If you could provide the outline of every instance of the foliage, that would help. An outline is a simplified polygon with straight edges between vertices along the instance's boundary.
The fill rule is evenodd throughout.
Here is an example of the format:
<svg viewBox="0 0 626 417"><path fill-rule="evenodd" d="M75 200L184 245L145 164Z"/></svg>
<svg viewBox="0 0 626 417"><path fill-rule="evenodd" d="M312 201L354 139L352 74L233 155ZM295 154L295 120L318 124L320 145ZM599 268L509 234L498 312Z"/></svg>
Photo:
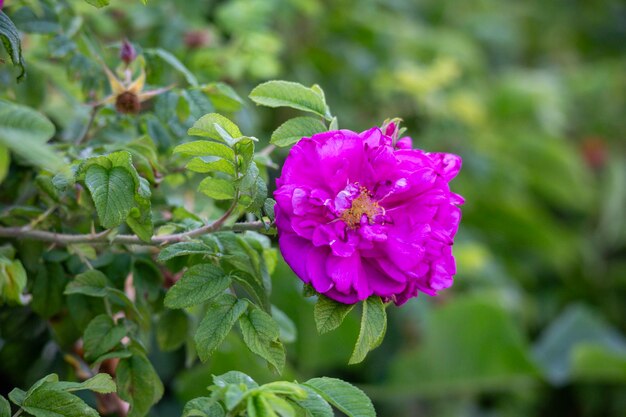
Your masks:
<svg viewBox="0 0 626 417"><path fill-rule="evenodd" d="M626 327L624 303L626 178L624 104L623 5L608 1L570 4L532 0L518 4L489 1L271 0L165 1L6 0L0 15L0 390L0 417L21 411L30 415L154 415L235 415L327 416L335 409L347 415L374 415L370 401L338 377L357 383L374 402L378 415L622 416L626 409ZM417 148L461 154L465 166L452 188L467 199L455 251L458 273L454 288L436 299L418 298L397 309L374 298L359 306L343 306L304 290L277 253L274 242L273 181L289 147L301 137L340 127L362 130L393 116L401 117ZM146 77L139 94L153 94L138 113L120 113L105 100L114 93L105 65L126 85ZM128 66L117 55L126 37L139 54Z"/></svg>

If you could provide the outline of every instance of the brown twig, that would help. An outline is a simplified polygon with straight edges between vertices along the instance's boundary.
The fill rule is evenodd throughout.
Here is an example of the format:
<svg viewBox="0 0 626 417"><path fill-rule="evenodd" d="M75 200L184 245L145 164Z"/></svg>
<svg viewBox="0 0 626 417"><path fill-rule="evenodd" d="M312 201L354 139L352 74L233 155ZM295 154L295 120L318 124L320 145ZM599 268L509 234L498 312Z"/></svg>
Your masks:
<svg viewBox="0 0 626 417"><path fill-rule="evenodd" d="M82 243L93 244L126 244L152 246L162 246L189 240L200 235L212 233L219 231L228 231L241 232L250 230L255 231L262 230L266 227L264 223L260 221L241 223L236 223L231 226L222 226L232 212L234 207L225 212L223 216L213 222L199 228L185 232L165 235L155 236L148 242L140 239L134 235L120 235L109 237L111 231L107 230L94 234L67 234L38 230L30 230L26 227L0 227L0 237L35 240L54 243L63 246Z"/></svg>

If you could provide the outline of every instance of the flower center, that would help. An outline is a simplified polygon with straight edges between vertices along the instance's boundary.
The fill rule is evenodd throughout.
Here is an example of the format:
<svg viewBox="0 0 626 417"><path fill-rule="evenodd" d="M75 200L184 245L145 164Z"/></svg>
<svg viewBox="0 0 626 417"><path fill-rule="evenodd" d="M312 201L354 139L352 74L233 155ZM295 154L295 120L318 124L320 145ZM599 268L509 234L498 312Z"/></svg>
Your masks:
<svg viewBox="0 0 626 417"><path fill-rule="evenodd" d="M365 214L372 225L374 217L382 211L382 209L376 201L371 197L371 193L364 187L360 187L360 193L353 201L352 199L351 207L345 210L341 214L341 218L351 230L357 228L361 223L362 216Z"/></svg>

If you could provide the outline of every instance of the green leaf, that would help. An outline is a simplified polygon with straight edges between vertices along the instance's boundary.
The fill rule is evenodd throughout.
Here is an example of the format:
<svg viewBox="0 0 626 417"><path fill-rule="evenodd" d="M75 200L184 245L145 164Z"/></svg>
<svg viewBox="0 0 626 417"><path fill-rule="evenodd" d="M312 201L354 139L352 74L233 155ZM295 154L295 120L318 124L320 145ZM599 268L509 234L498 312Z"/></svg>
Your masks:
<svg viewBox="0 0 626 417"><path fill-rule="evenodd" d="M168 64L183 75L188 83L192 86L197 86L198 82L196 78L185 66L181 61L169 52L163 49L159 48L149 48L144 50L144 54L150 57L154 56L159 58ZM146 2L144 0L144 5Z"/></svg>
<svg viewBox="0 0 626 417"><path fill-rule="evenodd" d="M449 395L453 393L473 393L490 390L514 389L522 384L531 383L536 380L538 373L531 360L528 347L519 331L520 327L498 301L488 295L484 299L474 296L456 297L455 302L440 306L431 312L420 344L417 348L405 350L392 358L389 376L384 385L377 388L401 398L413 398L417 395ZM461 345L464 354L459 355L458 350ZM488 350L484 341L488 341Z"/></svg>
<svg viewBox="0 0 626 417"><path fill-rule="evenodd" d="M109 0L85 0L88 4L92 5L98 8L101 8L109 5Z"/></svg>
<svg viewBox="0 0 626 417"><path fill-rule="evenodd" d="M5 179L10 167L10 154L8 149L6 146L0 145L0 184L2 183L4 179Z"/></svg>
<svg viewBox="0 0 626 417"><path fill-rule="evenodd" d="M227 200L235 198L235 189L232 182L222 179L208 177L201 181L198 187L198 191L216 200Z"/></svg>
<svg viewBox="0 0 626 417"><path fill-rule="evenodd" d="M278 415L273 411L271 407L268 403L264 396L258 395L248 396L246 409L248 417L278 417Z"/></svg>
<svg viewBox="0 0 626 417"><path fill-rule="evenodd" d="M39 269L32 283L32 297L31 308L38 314L46 318L50 318L62 309L64 301L63 294L67 281L63 267L58 263L45 263Z"/></svg>
<svg viewBox="0 0 626 417"><path fill-rule="evenodd" d="M383 339L386 331L387 321L385 306L380 297L374 295L363 301L363 310L359 335L356 344L348 364L354 364L362 362L369 351L379 346Z"/></svg>
<svg viewBox="0 0 626 417"><path fill-rule="evenodd" d="M182 277L174 286L170 288L165 298L164 305L169 308L184 308L200 304L221 294L229 287L231 281L221 268L210 264L199 264L191 267L184 273Z"/></svg>
<svg viewBox="0 0 626 417"><path fill-rule="evenodd" d="M186 132L191 136L200 136L209 138L227 143L231 147L233 143L230 139L239 138L243 136L237 125L227 118L217 113L211 113L203 116L195 122L193 126ZM226 131L227 137L223 136Z"/></svg>
<svg viewBox="0 0 626 417"><path fill-rule="evenodd" d="M541 366L549 381L558 385L566 383L572 372L572 368L575 364L574 360L579 346L592 345L618 353L626 354L626 341L619 331L611 326L598 314L584 305L576 304L570 306L546 328L534 347L534 357Z"/></svg>
<svg viewBox="0 0 626 417"><path fill-rule="evenodd" d="M122 326L116 325L108 315L102 314L94 318L89 324L85 330L83 338L86 359L91 360L95 359L113 349L121 340L126 334L126 329Z"/></svg>
<svg viewBox="0 0 626 417"><path fill-rule="evenodd" d="M22 407L26 412L35 417L99 417L98 413L90 407L81 399L76 396L64 391L58 391L51 389L47 389L45 386L35 390L25 398Z"/></svg>
<svg viewBox="0 0 626 417"><path fill-rule="evenodd" d="M334 417L334 413L331 407L326 400L311 388L305 385L300 385L306 392L307 396L303 399L293 399L296 403L307 411L307 415L311 417Z"/></svg>
<svg viewBox="0 0 626 417"><path fill-rule="evenodd" d="M54 171L60 170L64 165L62 158L54 152L46 142L55 134L55 126L44 115L30 108L0 99L0 145L2 145L34 165Z"/></svg>
<svg viewBox="0 0 626 417"><path fill-rule="evenodd" d="M105 297L107 294L107 278L103 273L97 270L91 270L76 276L66 287L64 294L68 295L71 294L82 294L93 297Z"/></svg>
<svg viewBox="0 0 626 417"><path fill-rule="evenodd" d="M21 407L26 397L26 392L18 388L14 388L13 390L9 392L8 396L11 401L15 404Z"/></svg>
<svg viewBox="0 0 626 417"><path fill-rule="evenodd" d="M320 396L345 414L349 417L375 417L376 415L372 402L361 390L346 382L335 378L321 377L323 378L313 378L303 384L309 387L319 394Z"/></svg>
<svg viewBox="0 0 626 417"><path fill-rule="evenodd" d="M171 245L162 250L157 257L157 261L164 262L173 258L181 256L194 255L214 255L217 249L201 241L194 241L192 242L182 242Z"/></svg>
<svg viewBox="0 0 626 417"><path fill-rule="evenodd" d="M272 134L270 142L271 143L279 147L284 147L289 146L297 142L304 137L310 137L315 134L327 131L326 127L320 120L310 117L297 117L287 121L277 128Z"/></svg>
<svg viewBox="0 0 626 417"><path fill-rule="evenodd" d="M236 172L233 163L226 160L216 157L209 156L205 157L198 157L194 158L186 164L186 169L190 170L190 171L199 173L220 172L224 173L231 176L235 176Z"/></svg>
<svg viewBox="0 0 626 417"><path fill-rule="evenodd" d="M213 376L213 382L215 386L221 387L225 387L229 385L238 385L243 384L249 389L253 389L259 386L251 377L244 373L239 371L229 371L224 374L216 376Z"/></svg>
<svg viewBox="0 0 626 417"><path fill-rule="evenodd" d="M11 417L11 409L10 404L6 398L0 395L0 417Z"/></svg>
<svg viewBox="0 0 626 417"><path fill-rule="evenodd" d="M248 304L246 301L240 300L229 294L224 294L209 303L206 314L204 318L199 325L194 338L199 356L203 362L207 360L213 352L222 342L238 319L245 311Z"/></svg>
<svg viewBox="0 0 626 417"><path fill-rule="evenodd" d="M145 355L136 351L130 358L120 360L119 364L116 370L119 396L124 400L130 403L131 407L128 417L141 417L145 416L153 405L160 400L163 394L163 385L152 365Z"/></svg>
<svg viewBox="0 0 626 417"><path fill-rule="evenodd" d="M100 373L82 382L70 382L62 381L53 383L46 386L47 389L60 390L70 392L82 390L89 390L95 392L104 394L116 392L116 385L111 376L105 373Z"/></svg>
<svg viewBox="0 0 626 417"><path fill-rule="evenodd" d="M150 242L154 231L153 227L151 205L150 196L151 198L151 193L149 184L147 180L139 177L140 185L138 192L134 195L135 207L131 209L126 221L129 226L140 239L146 242Z"/></svg>
<svg viewBox="0 0 626 417"><path fill-rule="evenodd" d="M162 351L173 351L177 349L185 342L189 328L189 317L184 311L178 310L171 310L167 309L161 314L157 322L156 333L157 342Z"/></svg>
<svg viewBox="0 0 626 417"><path fill-rule="evenodd" d="M113 167L108 169L98 165L92 165L87 170L85 176L85 183L93 198L101 225L106 228L113 228L118 226L125 221L134 205L134 199L135 189L132 175L125 168L119 167Z"/></svg>
<svg viewBox="0 0 626 417"><path fill-rule="evenodd" d="M215 399L208 397L198 397L200 398L195 398L188 402L184 407L182 417L224 417L225 413L220 404L215 401Z"/></svg>
<svg viewBox="0 0 626 417"><path fill-rule="evenodd" d="M251 100L260 105L271 107L289 107L300 110L314 113L329 120L331 119L329 110L323 98L317 92L298 83L283 81L270 81L259 85L253 89L249 96Z"/></svg>
<svg viewBox="0 0 626 417"><path fill-rule="evenodd" d="M221 82L214 82L201 87L202 91L209 96L210 100L218 111L230 112L234 112L240 109L244 103L241 97L235 92L231 86Z"/></svg>
<svg viewBox="0 0 626 417"><path fill-rule="evenodd" d="M280 340L285 343L291 343L295 341L297 337L297 329L293 321L282 311L276 307L277 306L272 305L271 310L272 316L277 323L279 327L279 336Z"/></svg>
<svg viewBox="0 0 626 417"><path fill-rule="evenodd" d="M244 342L252 352L260 356L270 363L280 373L284 364L284 349L278 340L279 336L279 327L275 320L267 313L252 304L248 312L239 318L239 322Z"/></svg>
<svg viewBox="0 0 626 417"><path fill-rule="evenodd" d="M20 35L17 29L13 23L4 12L0 9L0 38L14 66L18 66L20 68L20 72L17 78L18 82L22 80L26 73L24 60L22 54Z"/></svg>
<svg viewBox="0 0 626 417"><path fill-rule="evenodd" d="M350 313L356 304L346 304L340 303L320 294L314 308L314 317L317 329L320 334L323 334L333 330L340 326L344 319Z"/></svg>
<svg viewBox="0 0 626 417"><path fill-rule="evenodd" d="M276 395L269 393L263 393L262 395L265 400L269 406L271 410L282 417L296 417L296 413L294 407L289 402L282 398Z"/></svg>
<svg viewBox="0 0 626 417"><path fill-rule="evenodd" d="M601 383L624 383L626 380L626 351L613 348L594 343L578 343L573 350L571 356L571 372L572 380L579 381Z"/></svg>
<svg viewBox="0 0 626 417"><path fill-rule="evenodd" d="M221 143L203 140L199 140L185 143L177 146L174 148L173 153L179 153L190 156L213 156L221 158L234 164L235 158L235 152L229 147Z"/></svg>
<svg viewBox="0 0 626 417"><path fill-rule="evenodd" d="M5 302L13 304L22 304L22 292L23 292L27 282L26 272L20 260L13 260L0 256L0 306Z"/></svg>

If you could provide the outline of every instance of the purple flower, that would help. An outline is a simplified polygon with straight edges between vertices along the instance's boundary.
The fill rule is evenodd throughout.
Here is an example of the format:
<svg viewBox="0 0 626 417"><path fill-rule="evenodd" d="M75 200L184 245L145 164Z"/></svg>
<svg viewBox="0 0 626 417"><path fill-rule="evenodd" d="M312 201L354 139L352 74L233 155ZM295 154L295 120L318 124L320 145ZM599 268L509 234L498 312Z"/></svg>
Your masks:
<svg viewBox="0 0 626 417"><path fill-rule="evenodd" d="M4 0L0 0L0 10L3 8Z"/></svg>
<svg viewBox="0 0 626 417"><path fill-rule="evenodd" d="M291 150L286 160L274 194L277 203L275 208L280 250L285 260L304 282L313 286L316 291L342 303L351 304L375 294L400 305L421 292L432 295L452 285L456 269L451 249L461 216L458 206L463 203L462 197L450 191L448 183L460 170L461 158L453 154L429 153L411 148L411 138L401 138L394 148L392 137L382 133L378 127L359 134L346 130L330 131L300 140Z"/></svg>

